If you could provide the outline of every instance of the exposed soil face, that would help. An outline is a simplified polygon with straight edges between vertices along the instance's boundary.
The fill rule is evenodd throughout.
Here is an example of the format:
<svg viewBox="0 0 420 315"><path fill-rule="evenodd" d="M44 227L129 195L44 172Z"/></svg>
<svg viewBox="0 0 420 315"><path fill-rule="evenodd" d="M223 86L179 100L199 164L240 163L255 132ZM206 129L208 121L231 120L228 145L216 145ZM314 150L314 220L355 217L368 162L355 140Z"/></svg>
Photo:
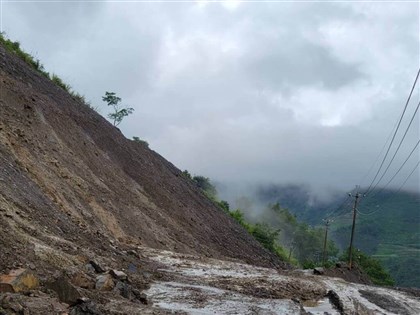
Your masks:
<svg viewBox="0 0 420 315"><path fill-rule="evenodd" d="M27 66L24 62L9 54L0 46L0 209L2 235L1 246L11 252L2 251L0 259L0 271L17 262L33 261L35 242L46 244L70 254L76 254L80 248L87 248L98 254L104 254L121 244L142 245L191 253L212 257L239 259L249 263L286 268L275 256L265 250L234 221L211 203L191 181L185 179L177 168L144 145L126 139L120 131L91 109L75 100L66 92Z"/></svg>

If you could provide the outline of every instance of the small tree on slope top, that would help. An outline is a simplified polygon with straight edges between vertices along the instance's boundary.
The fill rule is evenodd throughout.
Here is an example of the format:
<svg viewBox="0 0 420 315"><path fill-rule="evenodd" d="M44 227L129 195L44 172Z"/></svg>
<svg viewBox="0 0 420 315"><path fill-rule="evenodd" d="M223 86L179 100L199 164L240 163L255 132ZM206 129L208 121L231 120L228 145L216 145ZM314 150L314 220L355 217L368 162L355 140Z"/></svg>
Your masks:
<svg viewBox="0 0 420 315"><path fill-rule="evenodd" d="M113 122L113 126L117 126L122 122L123 118L134 112L134 109L130 107L122 107L122 106L118 104L121 102L121 98L116 96L116 93L112 92L105 92L105 96L102 97L103 101L107 102L107 105L113 107L114 112L108 114L108 118L109 118L114 121Z"/></svg>

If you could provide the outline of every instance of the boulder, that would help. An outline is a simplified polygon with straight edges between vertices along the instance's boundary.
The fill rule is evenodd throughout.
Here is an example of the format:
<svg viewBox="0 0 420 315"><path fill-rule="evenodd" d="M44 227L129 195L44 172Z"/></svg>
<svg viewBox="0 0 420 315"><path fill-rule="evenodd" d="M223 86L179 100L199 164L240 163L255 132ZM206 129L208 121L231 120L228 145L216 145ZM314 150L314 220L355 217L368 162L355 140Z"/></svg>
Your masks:
<svg viewBox="0 0 420 315"><path fill-rule="evenodd" d="M114 286L114 282L112 276L109 274L102 274L104 275L100 275L96 278L96 282L95 287L97 290L104 291L110 291L112 290Z"/></svg>
<svg viewBox="0 0 420 315"><path fill-rule="evenodd" d="M0 275L0 292L19 292L27 290L35 289L39 284L39 280L35 276L35 275L28 270L23 268L19 268L11 271L6 275Z"/></svg>
<svg viewBox="0 0 420 315"><path fill-rule="evenodd" d="M96 262L92 260L89 263L94 269L96 273L104 273L106 270L100 265Z"/></svg>
<svg viewBox="0 0 420 315"><path fill-rule="evenodd" d="M119 294L123 297L127 299L131 300L134 298L134 294L132 288L132 286L124 282L118 281L113 290L113 291L118 293Z"/></svg>
<svg viewBox="0 0 420 315"><path fill-rule="evenodd" d="M56 280L52 282L48 282L46 285L47 288L56 292L60 301L71 305L79 304L78 303L81 296L78 290L63 276L62 276Z"/></svg>
<svg viewBox="0 0 420 315"><path fill-rule="evenodd" d="M117 270L110 270L110 272L109 272L115 279L122 280L127 280L127 274L124 273L124 272Z"/></svg>
<svg viewBox="0 0 420 315"><path fill-rule="evenodd" d="M315 269L314 267L313 273L316 275L323 275L324 273L324 268L320 267L316 267Z"/></svg>
<svg viewBox="0 0 420 315"><path fill-rule="evenodd" d="M86 289L91 289L95 288L95 281L90 277L84 273L79 271L77 272L76 272L71 276L70 281L73 285Z"/></svg>

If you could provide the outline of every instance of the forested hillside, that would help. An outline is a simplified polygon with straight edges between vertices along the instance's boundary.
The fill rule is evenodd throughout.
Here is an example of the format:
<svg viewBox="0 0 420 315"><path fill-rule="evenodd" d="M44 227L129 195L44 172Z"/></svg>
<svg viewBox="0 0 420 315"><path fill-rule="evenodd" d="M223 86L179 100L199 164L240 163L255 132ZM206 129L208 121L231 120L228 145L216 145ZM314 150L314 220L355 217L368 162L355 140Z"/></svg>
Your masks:
<svg viewBox="0 0 420 315"><path fill-rule="evenodd" d="M420 207L420 195L417 193L402 191L385 190L373 196L362 197L358 208L355 235L355 247L380 260L392 275L399 286L419 286L420 280L417 270L420 263L420 233L419 229L420 221L419 211ZM322 220L328 218L335 221L331 224L331 237L341 249L347 248L349 244L351 231L353 199L347 198L344 193L335 195L327 202L314 198L307 187L296 185L268 185L260 187L256 190L256 199L259 204L278 202L301 220L315 226L323 224Z"/></svg>

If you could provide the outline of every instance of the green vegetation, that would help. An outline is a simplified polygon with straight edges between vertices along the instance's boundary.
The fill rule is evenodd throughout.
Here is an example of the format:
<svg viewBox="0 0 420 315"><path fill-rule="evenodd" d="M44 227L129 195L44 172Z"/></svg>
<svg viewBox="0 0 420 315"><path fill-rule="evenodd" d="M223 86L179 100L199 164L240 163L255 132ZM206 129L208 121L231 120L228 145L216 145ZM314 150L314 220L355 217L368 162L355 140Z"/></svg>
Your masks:
<svg viewBox="0 0 420 315"><path fill-rule="evenodd" d="M146 146L147 147L149 147L149 143L147 141L143 140L136 136L132 136L134 137L132 138L134 142L142 144Z"/></svg>
<svg viewBox="0 0 420 315"><path fill-rule="evenodd" d="M396 192L390 189L374 195L361 198L359 206L359 212L357 216L354 245L365 253L377 259L392 276L395 280L396 285L408 287L420 287L420 275L417 271L420 261L420 228L419 203L420 197L419 193L403 191ZM257 189L257 200L259 204L275 203L279 202L282 206L286 206L292 214L302 221L314 226L321 225L322 219L329 215L342 204L345 194L332 196L331 200L322 202L314 198L307 187L295 185L268 185ZM333 213L334 222L331 226L329 236L342 251L349 246L351 230L351 215L352 207L351 200L339 210ZM245 213L252 213L248 209Z"/></svg>
<svg viewBox="0 0 420 315"><path fill-rule="evenodd" d="M102 97L102 100L107 103L107 105L112 107L114 112L108 114L108 118L110 118L113 122L113 126L117 126L121 123L124 118L125 117L134 112L134 109L130 107L125 107L127 106L122 107L119 103L121 102L121 98L115 95L117 94L113 92L105 92L105 96Z"/></svg>
<svg viewBox="0 0 420 315"><path fill-rule="evenodd" d="M78 101L82 104L94 110L98 110L96 108L92 107L90 103L84 99L85 97L74 91L72 89L70 85L65 83L62 79L55 74L50 75L47 71L46 73L44 66L41 63L39 59L36 59L30 54L21 49L19 41L12 41L6 37L4 32L0 34L0 44L9 52L18 56L22 60L39 73L53 82L58 86L67 92L70 93L73 98Z"/></svg>
<svg viewBox="0 0 420 315"><path fill-rule="evenodd" d="M34 69L36 70L46 77L49 78L49 73L44 70L44 66L42 65L38 59L36 59L31 55L22 50L18 41L12 41L7 38L4 32L3 32L1 33L0 34L0 42L5 48L5 49L11 53L15 54Z"/></svg>
<svg viewBox="0 0 420 315"><path fill-rule="evenodd" d="M293 258L289 258L280 241L281 228L274 228L267 223L261 222L252 223L246 219L243 211L239 209L231 210L228 202L224 200L219 200L216 187L211 182L209 178L202 176L192 176L187 170L183 171L183 176L193 181L213 203L219 207L223 211L227 213L241 225L264 247L276 255L284 261L288 261L297 265L297 261ZM289 219L296 219L288 213ZM278 205L276 206L280 209Z"/></svg>
<svg viewBox="0 0 420 315"><path fill-rule="evenodd" d="M71 93L71 86L65 83L64 82L62 79L55 74L52 74L51 79L56 85L60 87L64 90L70 93Z"/></svg>
<svg viewBox="0 0 420 315"><path fill-rule="evenodd" d="M322 253L325 234L325 229L318 227L312 227L305 223L299 222L296 217L287 209L283 208L277 203L265 208L263 212L259 217L262 222L266 222L273 229L280 230L279 238L283 247L289 247L289 251L301 266L311 266L320 265L322 262ZM334 260L337 255L339 250L333 241L329 240L327 242L327 254L328 260Z"/></svg>
<svg viewBox="0 0 420 315"><path fill-rule="evenodd" d="M374 284L379 285L387 286L391 286L395 285L395 282L387 271L385 270L380 261L366 254L359 250L353 249L352 254L353 262L367 274ZM340 258L341 260L348 261L349 257L349 250L346 250Z"/></svg>
<svg viewBox="0 0 420 315"><path fill-rule="evenodd" d="M385 269L390 272L398 286L419 287L420 283L420 275L417 270L420 263L420 237L419 194L411 193L401 191L389 200L388 196L394 192L390 190L378 195L362 199L359 208L360 212L357 217L355 240L355 247L372 256L383 264ZM332 231L331 235L342 248L348 247L349 243L351 224L351 220L346 220L346 216L342 216L336 219L336 223L332 227Z"/></svg>

